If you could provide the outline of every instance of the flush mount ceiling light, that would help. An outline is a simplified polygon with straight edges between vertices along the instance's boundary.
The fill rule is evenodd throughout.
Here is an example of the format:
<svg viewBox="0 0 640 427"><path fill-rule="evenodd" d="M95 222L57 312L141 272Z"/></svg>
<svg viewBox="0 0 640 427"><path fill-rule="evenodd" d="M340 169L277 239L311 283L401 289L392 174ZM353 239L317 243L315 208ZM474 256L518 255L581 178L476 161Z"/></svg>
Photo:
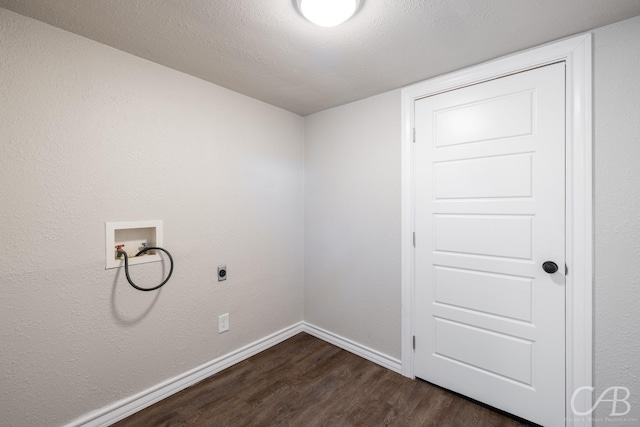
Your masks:
<svg viewBox="0 0 640 427"><path fill-rule="evenodd" d="M332 27L340 24L350 18L355 12L359 6L360 0L297 0L298 7L303 16L317 25L324 27Z"/></svg>

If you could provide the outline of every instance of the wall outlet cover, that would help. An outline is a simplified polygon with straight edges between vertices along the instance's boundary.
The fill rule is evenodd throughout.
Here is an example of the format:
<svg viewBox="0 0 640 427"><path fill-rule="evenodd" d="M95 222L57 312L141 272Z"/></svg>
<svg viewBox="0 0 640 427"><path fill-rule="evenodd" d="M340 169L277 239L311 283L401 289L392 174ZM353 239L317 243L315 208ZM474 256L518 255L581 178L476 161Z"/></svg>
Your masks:
<svg viewBox="0 0 640 427"><path fill-rule="evenodd" d="M219 333L221 333L225 332L229 330L229 313L224 313L226 314L219 315Z"/></svg>
<svg viewBox="0 0 640 427"><path fill-rule="evenodd" d="M218 281L225 281L227 278L227 270L226 265L220 265L222 266L218 266L217 273Z"/></svg>

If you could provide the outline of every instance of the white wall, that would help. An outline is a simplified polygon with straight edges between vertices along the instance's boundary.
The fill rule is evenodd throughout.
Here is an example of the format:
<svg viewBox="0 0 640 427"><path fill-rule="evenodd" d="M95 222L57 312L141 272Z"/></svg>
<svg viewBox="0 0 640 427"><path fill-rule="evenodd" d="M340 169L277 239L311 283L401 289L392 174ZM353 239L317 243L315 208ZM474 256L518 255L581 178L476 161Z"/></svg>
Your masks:
<svg viewBox="0 0 640 427"><path fill-rule="evenodd" d="M624 385L630 389L632 410L626 417L635 419L636 426L640 419L640 17L631 19L596 30L594 34L595 128L595 272L596 278L595 301L595 350L596 399L607 387ZM605 425L611 412L611 403L603 403L596 414L599 424ZM618 411L625 411L624 404L619 402ZM606 398L614 398L611 391ZM621 391L618 397L625 397Z"/></svg>
<svg viewBox="0 0 640 427"><path fill-rule="evenodd" d="M400 228L399 195L400 91L396 91L305 117L306 166L305 215L305 318L311 322L395 357L400 356ZM640 92L640 16L632 19L595 30L594 74L595 90L595 383L594 402L608 386L624 386L630 388L632 411L626 417L640 419ZM606 424L612 403L603 402L597 413L598 423ZM618 411L624 411L624 404L619 402Z"/></svg>
<svg viewBox="0 0 640 427"><path fill-rule="evenodd" d="M0 9L0 313L0 426L56 426L131 395L302 320L303 240L303 118L288 112L13 13ZM119 270L105 270L104 221L164 219L166 247L177 261L172 280L158 292L139 292L130 287ZM160 265L156 263L132 268L132 274L144 287L160 281ZM217 314L231 313L231 331L217 335ZM217 284L216 265L224 263L229 267L229 280Z"/></svg>
<svg viewBox="0 0 640 427"><path fill-rule="evenodd" d="M0 296L0 379L1 425L55 426L135 393L302 319L304 250L304 308L307 321L393 357L400 358L400 91L394 91L302 118L216 86L0 9ZM640 154L640 17L595 30L595 169L596 213L595 368L598 391L617 384L631 388L632 417L640 418L640 302L638 261L640 257L640 169L637 165ZM115 270L104 271L104 220L164 219L166 246L177 260L174 278L158 293L134 291ZM134 273L143 285L159 280L158 264L136 267ZM217 336L216 316L231 312L231 332ZM226 262L231 277L221 285L215 281L215 267ZM604 418L611 408L603 404L597 416ZM303 160L306 166L303 206Z"/></svg>
<svg viewBox="0 0 640 427"><path fill-rule="evenodd" d="M305 265L304 311L306 321L395 358L400 358L400 139L400 91L393 91L305 117Z"/></svg>

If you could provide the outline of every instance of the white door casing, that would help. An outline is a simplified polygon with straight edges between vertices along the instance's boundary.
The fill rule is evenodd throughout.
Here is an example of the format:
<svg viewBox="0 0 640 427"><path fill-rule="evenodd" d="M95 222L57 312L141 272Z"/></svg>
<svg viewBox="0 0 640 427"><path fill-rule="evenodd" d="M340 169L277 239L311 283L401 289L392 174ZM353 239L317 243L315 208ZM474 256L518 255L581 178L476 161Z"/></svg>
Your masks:
<svg viewBox="0 0 640 427"><path fill-rule="evenodd" d="M414 218L413 153L414 103L418 99L534 68L562 61L566 63L566 163L565 167L566 193L565 219L566 263L568 267L565 289L566 298L565 313L566 346L565 397L566 424L570 426L588 426L593 421L588 417L574 416L571 411L571 398L574 391L580 387L593 385L592 369L593 357L592 334L593 323L592 304L593 275L592 144L591 49L591 34L586 34L546 45L410 86L402 90L402 309L402 374L414 378L414 363L413 340L415 322L414 295L414 263L413 230ZM573 403L576 408L585 410L591 407L593 397L587 393L579 393Z"/></svg>
<svg viewBox="0 0 640 427"><path fill-rule="evenodd" d="M414 371L416 376L547 427L564 426L564 351L565 149L564 102L565 64L558 63L415 100L414 188L415 192L415 272L414 333L416 340ZM546 273L541 267L546 260L563 267L553 274Z"/></svg>

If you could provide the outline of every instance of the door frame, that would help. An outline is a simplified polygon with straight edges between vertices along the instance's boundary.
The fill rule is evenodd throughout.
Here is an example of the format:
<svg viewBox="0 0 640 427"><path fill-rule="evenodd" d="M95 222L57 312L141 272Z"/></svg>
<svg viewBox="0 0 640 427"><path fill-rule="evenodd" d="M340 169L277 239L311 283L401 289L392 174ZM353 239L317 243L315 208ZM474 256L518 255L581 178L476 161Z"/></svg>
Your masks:
<svg viewBox="0 0 640 427"><path fill-rule="evenodd" d="M548 44L412 85L402 89L401 192L402 199L401 228L401 284L402 292L401 347L402 374L414 379L413 348L414 288L415 284L413 235L414 229L413 143L414 107L417 99L557 62L564 61L566 66L566 261L568 268L566 279L566 320L565 343L566 352L565 409L567 426L585 426L593 424L590 418L573 416L571 408L573 392L581 387L593 387L593 151L592 128L592 37L589 33ZM573 404L579 409L592 407L592 397L590 393L583 392L578 394Z"/></svg>

